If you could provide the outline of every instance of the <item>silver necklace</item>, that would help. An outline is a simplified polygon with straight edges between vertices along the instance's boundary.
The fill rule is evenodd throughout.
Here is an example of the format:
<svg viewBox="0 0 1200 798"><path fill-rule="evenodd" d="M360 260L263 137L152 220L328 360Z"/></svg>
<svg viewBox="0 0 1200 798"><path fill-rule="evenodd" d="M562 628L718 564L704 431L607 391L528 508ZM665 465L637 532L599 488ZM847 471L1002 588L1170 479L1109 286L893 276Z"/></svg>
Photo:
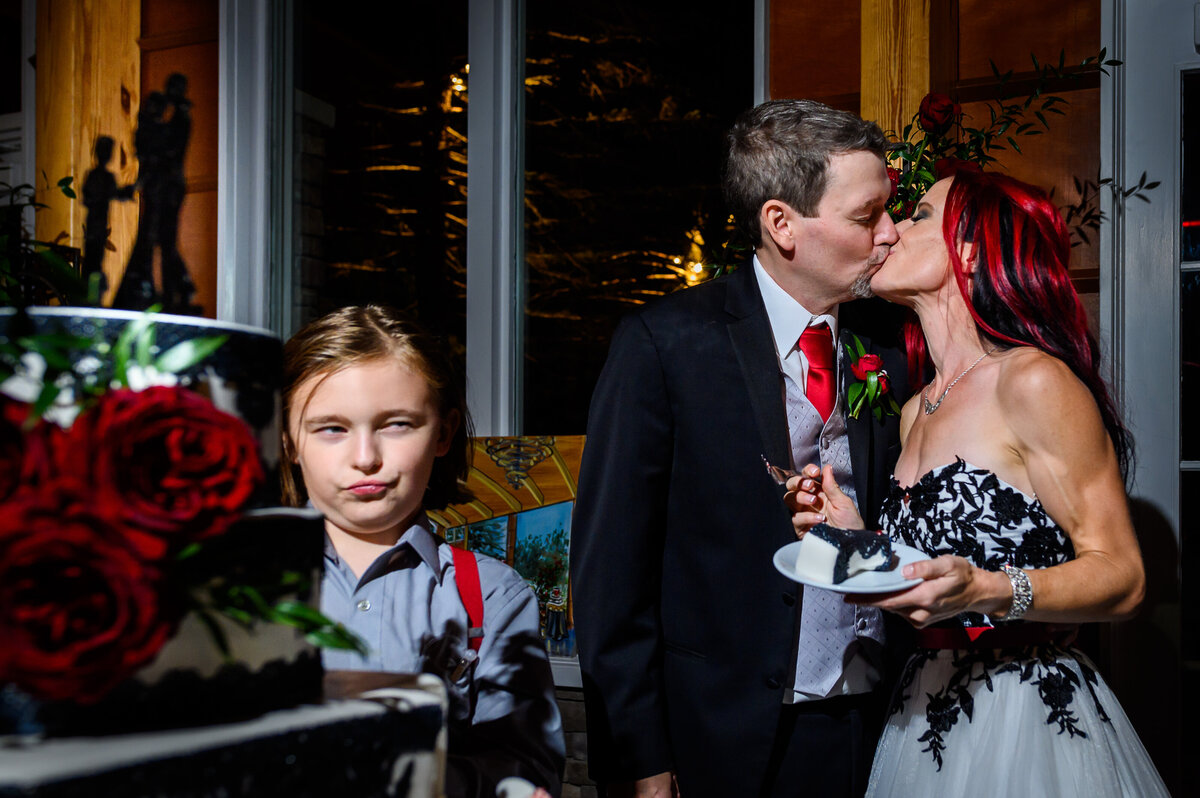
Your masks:
<svg viewBox="0 0 1200 798"><path fill-rule="evenodd" d="M985 358L996 350L997 346L994 346L985 352L946 387L935 403L930 403L927 397L929 386L926 386L922 393L922 397L925 415L930 415L938 409L949 392L955 385L981 362Z"/></svg>

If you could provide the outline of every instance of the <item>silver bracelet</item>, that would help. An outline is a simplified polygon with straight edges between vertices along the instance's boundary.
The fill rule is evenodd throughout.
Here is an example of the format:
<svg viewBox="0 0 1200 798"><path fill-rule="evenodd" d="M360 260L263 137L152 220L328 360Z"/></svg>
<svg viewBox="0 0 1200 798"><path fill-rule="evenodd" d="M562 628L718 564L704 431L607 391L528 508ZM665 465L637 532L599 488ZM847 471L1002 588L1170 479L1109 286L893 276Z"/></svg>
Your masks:
<svg viewBox="0 0 1200 798"><path fill-rule="evenodd" d="M1013 566L1009 563L1001 564L1001 569L1010 580L1013 595L1011 607L1003 617L1004 622L1021 619L1033 604L1033 594L1030 579L1026 572Z"/></svg>

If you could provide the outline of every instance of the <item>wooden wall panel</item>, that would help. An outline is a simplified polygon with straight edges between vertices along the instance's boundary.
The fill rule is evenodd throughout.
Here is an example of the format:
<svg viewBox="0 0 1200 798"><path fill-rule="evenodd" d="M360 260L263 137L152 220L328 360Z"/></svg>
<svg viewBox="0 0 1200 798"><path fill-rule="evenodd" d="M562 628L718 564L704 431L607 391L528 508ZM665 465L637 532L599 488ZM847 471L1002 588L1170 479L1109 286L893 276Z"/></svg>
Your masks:
<svg viewBox="0 0 1200 798"><path fill-rule="evenodd" d="M963 80L991 76L990 58L1002 72L1010 70L1020 72L1033 70L1031 53L1043 62L1057 61L1060 51L1065 51L1066 65L1077 65L1086 57L1096 55L1099 49L1101 4L1092 0L1085 2L1046 2L1042 0L1009 0L999 3L994 0L958 0L961 20L958 77Z"/></svg>
<svg viewBox="0 0 1200 798"><path fill-rule="evenodd" d="M36 148L38 199L50 206L35 215L37 237L82 248L85 214L81 189L87 173L94 165L93 146L96 136L109 135L115 142L113 161L107 166L122 186L136 179L136 163L132 155L132 141L140 92L140 58L136 40L140 23L140 3L135 0L44 0L38 3L37 33ZM136 203L114 202L109 211L110 239L116 250L107 252L103 264L112 291L127 259L136 233ZM72 202L52 185L67 174L73 177L79 198Z"/></svg>
<svg viewBox="0 0 1200 798"><path fill-rule="evenodd" d="M1073 186L1074 178L1096 180L1099 165L1100 89L1086 90L1058 93L1069 101L1065 115L1049 115L1050 131L1044 135L1019 139L1021 154L1010 149L996 153L1000 161L992 168L1053 192L1056 203L1073 202L1078 198ZM1071 270L1094 270L1099 268L1098 234L1088 231L1090 244L1077 246L1072 251ZM985 126L990 118L985 103L965 103L963 108L966 124L978 127Z"/></svg>
<svg viewBox="0 0 1200 798"><path fill-rule="evenodd" d="M862 79L861 116L877 122L886 131L900 131L912 117L931 84L930 61L930 28L931 0L862 0L861 51Z"/></svg>
<svg viewBox="0 0 1200 798"><path fill-rule="evenodd" d="M806 0L771 0L770 11L769 97L774 98L805 98L819 100L836 108L857 113L859 109L860 73L861 10L857 2L833 4Z"/></svg>
<svg viewBox="0 0 1200 798"><path fill-rule="evenodd" d="M218 101L218 42L214 41L146 52L142 62L144 91L162 91L169 74L177 72L188 77L188 96L192 103L192 131L184 165L189 191L215 189L218 170L218 127L217 123Z"/></svg>
<svg viewBox="0 0 1200 798"><path fill-rule="evenodd" d="M215 317L216 295L215 266L217 258L217 221L218 215L217 192L215 184L209 190L189 190L180 211L178 249L196 283L195 302L205 309L205 316ZM206 268L211 264L213 268Z"/></svg>
<svg viewBox="0 0 1200 798"><path fill-rule="evenodd" d="M168 34L213 29L218 25L219 11L217 3L206 0L144 0L142 10L142 27L143 35L163 36Z"/></svg>
<svg viewBox="0 0 1200 798"><path fill-rule="evenodd" d="M80 94L76 54L81 45L76 34L78 18L76 4L68 0L45 0L37 5L36 58L36 142L35 147L37 200L45 205L35 216L35 236L42 240L55 241L82 246L82 236L72 237L72 230L82 230L81 207L45 185L41 174L60 176L79 174L75 133L81 113L79 98Z"/></svg>
<svg viewBox="0 0 1200 798"><path fill-rule="evenodd" d="M191 100L192 129L184 166L187 189L180 213L178 247L197 289L195 300L206 316L214 317L216 312L218 127L219 59L219 8L216 0L142 0L141 48L142 92L163 91L168 75L177 72L188 77L187 97Z"/></svg>

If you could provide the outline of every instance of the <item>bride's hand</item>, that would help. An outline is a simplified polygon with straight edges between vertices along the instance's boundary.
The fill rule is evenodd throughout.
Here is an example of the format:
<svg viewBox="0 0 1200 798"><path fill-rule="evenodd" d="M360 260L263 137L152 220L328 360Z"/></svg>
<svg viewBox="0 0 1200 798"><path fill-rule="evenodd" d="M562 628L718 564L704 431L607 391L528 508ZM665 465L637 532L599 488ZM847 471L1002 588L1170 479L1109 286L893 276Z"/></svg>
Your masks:
<svg viewBox="0 0 1200 798"><path fill-rule="evenodd" d="M792 522L798 538L818 523L824 523L847 529L864 529L865 525L852 500L839 487L833 475L832 466L825 466L822 470L812 463L800 470L800 475L790 478L786 485L785 503L792 511Z"/></svg>
<svg viewBox="0 0 1200 798"><path fill-rule="evenodd" d="M1011 583L1003 572L989 572L974 566L964 558L951 555L943 555L936 558L910 563L903 568L904 578L919 578L925 581L908 589L882 597L878 595L849 595L846 600L865 606L871 606L890 611L903 617L916 627L921 628L966 611L989 613L1003 612L1011 601Z"/></svg>

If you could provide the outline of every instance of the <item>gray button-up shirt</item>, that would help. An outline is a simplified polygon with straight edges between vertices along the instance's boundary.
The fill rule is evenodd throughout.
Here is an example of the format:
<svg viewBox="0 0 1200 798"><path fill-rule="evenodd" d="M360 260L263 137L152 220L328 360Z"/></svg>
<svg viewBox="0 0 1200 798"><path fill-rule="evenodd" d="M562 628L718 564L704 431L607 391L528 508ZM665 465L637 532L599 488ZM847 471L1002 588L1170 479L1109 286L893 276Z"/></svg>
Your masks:
<svg viewBox="0 0 1200 798"><path fill-rule="evenodd" d="M476 553L484 606L484 635L477 659L467 644L468 616L457 589L451 547L433 532L424 514L401 537L396 545L379 556L358 579L327 538L320 610L364 639L371 652L364 658L354 651L323 650L325 669L433 673L448 682L451 704L451 766L456 752L469 754L476 765L489 771L486 782L516 774L555 791L564 761L564 742L551 673L539 629L539 607L534 593L518 573L502 562Z"/></svg>

